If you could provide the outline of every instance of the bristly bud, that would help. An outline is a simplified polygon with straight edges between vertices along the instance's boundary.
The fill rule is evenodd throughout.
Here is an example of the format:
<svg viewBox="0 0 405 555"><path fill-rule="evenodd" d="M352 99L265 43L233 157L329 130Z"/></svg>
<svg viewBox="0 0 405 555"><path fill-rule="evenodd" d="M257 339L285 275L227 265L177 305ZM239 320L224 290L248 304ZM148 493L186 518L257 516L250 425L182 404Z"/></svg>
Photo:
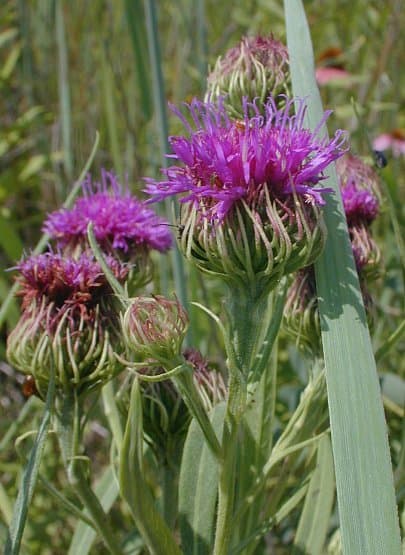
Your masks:
<svg viewBox="0 0 405 555"><path fill-rule="evenodd" d="M59 254L50 252L41 255L32 256L20 263L16 268L20 273L18 279L23 311L19 322L8 338L7 354L11 363L22 372L33 375L38 392L43 399L46 394L51 366L55 369L57 390L76 390L80 395L104 384L120 370L113 353L113 346L118 340L117 334L119 321L113 293L97 262L83 253L77 260L63 257ZM124 280L128 271L115 260L109 260L113 272L118 280Z"/></svg>
<svg viewBox="0 0 405 555"><path fill-rule="evenodd" d="M173 301L157 295L152 297L138 297L130 300L130 303L122 318L123 339L129 351L134 357L136 362L157 362L165 366L170 366L173 360L177 360L181 354L181 348L188 326L188 317L184 309L177 299Z"/></svg>
<svg viewBox="0 0 405 555"><path fill-rule="evenodd" d="M87 233L88 225L92 222L94 235L103 252L131 265L130 282L134 281L137 288L151 280L152 267L149 254L153 249L163 253L169 250L172 244L172 237L167 221L157 215L141 201L122 187L113 173L102 170L100 183L92 182L90 175L83 184L83 196L77 199L71 210L64 208L51 213L45 221L43 229L64 251L76 255L89 249Z"/></svg>
<svg viewBox="0 0 405 555"><path fill-rule="evenodd" d="M339 130L331 141L319 138L316 131L312 132L304 127L305 103L297 100L297 114L291 115L294 100L289 100L284 109L278 109L272 98L265 105L265 116L261 115L256 104L244 103L244 122L231 121L221 98L216 105L195 100L187 107L194 122L195 131L180 112L176 111L190 135L171 137L170 141L174 154L170 157L181 161L183 166L172 166L163 171L166 177L164 181L147 180L146 192L156 201L182 193L181 233L180 246L184 254L202 270L220 276L228 282L244 287L249 284L260 290L269 290L284 275L312 263L322 250L325 238L325 231L320 210L325 201L323 195L332 190L316 187L325 177L323 171L345 151L345 133ZM327 112L320 124L329 116ZM253 109L255 116L249 116Z"/></svg>
<svg viewBox="0 0 405 555"><path fill-rule="evenodd" d="M203 401L205 407L208 413L217 403L225 400L227 395L227 387L221 373L210 368L208 362L196 348L188 348L184 350L183 355L186 360L194 368L193 379Z"/></svg>
<svg viewBox="0 0 405 555"><path fill-rule="evenodd" d="M244 118L244 107L242 99L246 98L251 102L258 98L259 105L264 105L270 95L276 99L282 105L285 101L285 97L290 95L290 77L288 52L286 46L272 37L263 37L244 37L238 45L228 50L224 56L218 59L213 70L209 75L207 81L207 90L206 99L214 101L221 97L225 97L224 104L231 117Z"/></svg>

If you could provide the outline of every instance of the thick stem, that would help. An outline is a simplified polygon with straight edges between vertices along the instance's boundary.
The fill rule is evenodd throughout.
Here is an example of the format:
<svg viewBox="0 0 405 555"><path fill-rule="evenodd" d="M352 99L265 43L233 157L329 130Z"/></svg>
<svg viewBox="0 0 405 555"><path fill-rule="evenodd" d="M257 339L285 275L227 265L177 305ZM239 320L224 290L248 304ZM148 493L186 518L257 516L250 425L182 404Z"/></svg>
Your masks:
<svg viewBox="0 0 405 555"><path fill-rule="evenodd" d="M267 297L260 292L247 289L234 289L230 291L228 310L229 321L228 330L235 351L237 367L229 366L229 390L223 436L223 458L220 471L219 484L218 514L214 550L214 555L228 555L231 546L234 517L236 474L236 468L241 421L246 408L247 384L247 378L252 368L262 333L263 319L267 306Z"/></svg>
<svg viewBox="0 0 405 555"><path fill-rule="evenodd" d="M58 421L59 430L58 437L63 459L66 469L69 482L78 497L88 512L94 524L95 528L104 542L111 554L116 555L122 555L123 552L119 549L117 540L114 537L109 519L92 489L83 468L83 461L80 460L81 434L80 422L81 418L80 402L75 394L63 400L60 417Z"/></svg>
<svg viewBox="0 0 405 555"><path fill-rule="evenodd" d="M162 512L169 529L174 530L177 517L178 499L178 474L171 464L167 463L162 466L161 473L162 501Z"/></svg>

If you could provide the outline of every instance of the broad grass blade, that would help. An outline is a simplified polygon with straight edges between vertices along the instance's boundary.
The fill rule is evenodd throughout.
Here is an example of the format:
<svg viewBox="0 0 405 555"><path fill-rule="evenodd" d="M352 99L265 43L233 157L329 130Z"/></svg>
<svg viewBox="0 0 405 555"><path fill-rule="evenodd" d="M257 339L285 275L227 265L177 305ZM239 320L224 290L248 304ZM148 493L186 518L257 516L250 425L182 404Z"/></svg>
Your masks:
<svg viewBox="0 0 405 555"><path fill-rule="evenodd" d="M189 429L184 447L179 482L179 502L180 528L183 550L189 555L209 555L212 551L218 489L218 464L208 446L198 423L193 419ZM223 421L225 413L225 404L219 404L214 408L210 420L219 440L222 433Z"/></svg>
<svg viewBox="0 0 405 555"><path fill-rule="evenodd" d="M354 264L335 170L332 166L328 172L330 176L325 185L333 187L335 194L329 198L325 211L325 219L329 234L325 249L315 266L327 382L332 442L343 550L346 555L358 554L377 555L384 553L394 555L401 553L399 529L387 435L380 390L357 273ZM287 35L294 95L308 98L307 123L313 130L324 114L314 74L314 63L311 39L303 5L300 0L285 0ZM321 131L326 134L325 126Z"/></svg>
<svg viewBox="0 0 405 555"><path fill-rule="evenodd" d="M303 553L307 553L313 555L322 555L322 551L329 527L330 518L333 506L335 487L333 461L330 438L326 436L319 441L316 466L310 481L294 542L294 545L299 549L293 550L293 555L297 555Z"/></svg>

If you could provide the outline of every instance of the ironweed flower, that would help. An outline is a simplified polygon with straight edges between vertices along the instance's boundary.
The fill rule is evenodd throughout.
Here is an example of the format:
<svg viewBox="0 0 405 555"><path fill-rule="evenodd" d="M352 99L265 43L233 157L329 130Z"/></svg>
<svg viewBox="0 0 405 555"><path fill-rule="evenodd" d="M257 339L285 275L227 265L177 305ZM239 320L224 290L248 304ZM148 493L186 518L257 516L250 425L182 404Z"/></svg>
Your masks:
<svg viewBox="0 0 405 555"><path fill-rule="evenodd" d="M72 209L61 209L50 214L44 223L43 230L56 240L58 246L68 252L76 253L88 249L87 230L89 222L93 224L94 235L101 249L106 253L135 264L135 275L138 287L150 280L151 274L149 254L151 250L156 250L162 253L166 252L172 246L172 236L166 220L158 216L141 201L131 194L128 190L124 190L113 173L102 169L101 176L101 182L92 182L90 175L83 184L83 196L77 199Z"/></svg>
<svg viewBox="0 0 405 555"><path fill-rule="evenodd" d="M136 362L157 361L163 365L171 365L172 361L180 356L181 348L188 326L188 317L184 309L178 300L171 300L159 295L151 297L139 297L132 299L122 318L123 339L130 352L134 355Z"/></svg>
<svg viewBox="0 0 405 555"><path fill-rule="evenodd" d="M78 259L67 258L58 253L48 252L40 255L34 255L20 262L15 269L19 271L18 281L20 285L19 295L22 299L22 315L16 327L9 336L8 341L7 352L10 362L23 372L33 374L39 394L43 397L46 393L51 365L55 368L57 387L67 390L75 388L79 394L99 386L114 376L117 370L112 343L117 338L118 318L113 293L98 263L86 254L82 254ZM127 268L110 257L107 261L116 278L122 282L127 274Z"/></svg>
<svg viewBox="0 0 405 555"><path fill-rule="evenodd" d="M286 46L272 36L266 37L257 37L243 37L239 44L228 50L223 57L219 57L212 72L208 75L207 84L207 100L214 100L224 96L224 104L230 115L239 118L244 118L244 108L243 100L245 96L250 102L257 98L262 106L271 95L281 103L285 100L285 96L290 94L290 80L288 52Z"/></svg>
<svg viewBox="0 0 405 555"><path fill-rule="evenodd" d="M370 225L379 213L379 179L374 170L359 158L351 154L347 154L337 161L336 165L354 258L359 276L362 294L369 326L372 326L374 314L373 302L367 286L367 280L377 277L380 260L380 252L371 235ZM309 266L297 273L288 291L284 314L284 327L288 334L295 339L300 348L304 351L316 356L321 355L320 326L316 291L315 276L313 266Z"/></svg>
<svg viewBox="0 0 405 555"><path fill-rule="evenodd" d="M147 179L146 192L156 201L181 193L183 229L179 243L187 257L192 258L200 268L232 280L252 281L260 274L267 282L270 276L276 280L281 276L311 263L321 251L325 236L320 207L325 203L324 196L330 189L314 187L324 179L324 169L344 153L346 136L344 132L338 130L332 140L318 138L319 126L314 133L304 127L305 105L303 100L297 101L296 115L290 115L294 100L288 100L284 109L278 109L272 98L264 106L265 116L261 115L256 104L244 103L244 120L236 121L230 120L221 98L216 104L195 100L187 107L194 125L195 130L175 108L174 111L183 122L189 135L170 137L170 143L174 154L170 156L183 164L163 170L166 179L162 181ZM327 111L320 124L330 115ZM255 110L255 116L249 116L250 110Z"/></svg>

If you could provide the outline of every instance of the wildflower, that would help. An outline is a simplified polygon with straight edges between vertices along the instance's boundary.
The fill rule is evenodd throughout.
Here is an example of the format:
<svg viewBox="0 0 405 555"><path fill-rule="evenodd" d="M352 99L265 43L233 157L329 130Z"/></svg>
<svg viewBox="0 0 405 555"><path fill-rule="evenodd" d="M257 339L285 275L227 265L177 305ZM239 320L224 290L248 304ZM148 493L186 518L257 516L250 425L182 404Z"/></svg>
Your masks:
<svg viewBox="0 0 405 555"><path fill-rule="evenodd" d="M257 98L262 106L270 95L282 103L283 99L282 95L290 95L290 78L288 52L286 46L271 36L267 37L243 37L239 44L227 51L224 57L218 58L213 71L209 75L207 81L207 99L215 100L221 97L225 97L224 103L231 116L244 118L244 107L242 99L246 97L250 102Z"/></svg>
<svg viewBox="0 0 405 555"><path fill-rule="evenodd" d="M400 157L405 155L405 130L397 128L388 133L381 134L374 139L373 144L373 148L378 151L391 150L394 157Z"/></svg>
<svg viewBox="0 0 405 555"><path fill-rule="evenodd" d="M317 60L320 65L317 66L315 72L316 79L319 85L326 85L330 83L350 83L353 76L345 69L343 61L344 57L342 50L337 47L330 47L325 50L319 55Z"/></svg>
<svg viewBox="0 0 405 555"><path fill-rule="evenodd" d="M33 375L39 394L44 397L49 381L49 374L52 364L55 369L57 387L64 389L75 389L80 393L94 388L104 383L115 374L117 365L112 354L112 342L116 336L118 321L114 297L108 283L97 262L84 253L77 259L67 258L58 253L49 252L44 254L34 255L20 262L16 267L20 274L17 279L20 285L19 294L22 298L22 314L20 320L8 339L7 353L10 362L23 372ZM109 259L110 265L115 277L121 281L126 278L127 270L116 261Z"/></svg>
<svg viewBox="0 0 405 555"><path fill-rule="evenodd" d="M367 274L369 278L378 275L378 268L380 260L380 252L370 233L370 226L379 213L380 205L379 198L380 194L379 179L373 168L366 164L359 158L351 154L347 154L337 161L336 167L341 189L343 202L355 261L358 272L363 276Z"/></svg>
<svg viewBox="0 0 405 555"><path fill-rule="evenodd" d="M367 280L377 277L380 260L380 252L371 235L370 226L379 213L379 179L374 170L359 158L350 154L346 154L337 161L336 165L348 227L354 259L359 276L362 294L369 326L372 325L374 313L373 302L367 286ZM288 334L295 339L302 350L315 356L320 356L321 352L320 331L320 325L316 291L315 276L313 266L309 266L296 274L288 291L284 314L284 326Z"/></svg>
<svg viewBox="0 0 405 555"><path fill-rule="evenodd" d="M122 319L122 326L124 342L135 358L137 362L156 361L165 366L171 366L173 359L176 363L181 353L181 348L188 326L188 318L186 312L177 299L173 301L157 295L152 297L139 297L132 299Z"/></svg>
<svg viewBox="0 0 405 555"><path fill-rule="evenodd" d="M118 257L135 265L137 282L138 286L150 280L151 272L149 254L152 249L164 253L172 246L172 237L166 220L159 217L141 201L122 188L113 173L102 170L101 183L94 183L89 176L83 185L84 196L77 199L72 209L61 209L50 214L44 223L43 230L56 240L59 247L68 252L75 253L88 249L87 231L89 222L93 224L94 235L101 249L106 253Z"/></svg>
<svg viewBox="0 0 405 555"><path fill-rule="evenodd" d="M339 130L331 141L318 138L318 128L314 133L304 127L305 104L299 100L296 115L290 115L294 100L288 100L284 109L278 109L271 98L264 106L265 116L261 115L255 104L244 103L244 118L242 122L231 121L220 98L217 104L205 103L195 100L188 107L195 130L178 111L174 110L184 124L190 136L171 136L170 141L174 154L170 156L184 164L180 166L172 166L162 172L167 176L163 181L147 180L146 192L156 201L173 195L184 194L179 201L185 205L181 215L184 228L181 234L180 245L187 257L192 258L200 268L231 280L240 278L245 284L259 274L267 281L270 275L275 279L312 262L321 251L325 236L320 207L325 203L324 196L330 189L314 187L325 178L324 171L331 162L341 156L344 150L345 133ZM255 116L249 117L250 110L255 110ZM320 124L329 116L327 112Z"/></svg>

